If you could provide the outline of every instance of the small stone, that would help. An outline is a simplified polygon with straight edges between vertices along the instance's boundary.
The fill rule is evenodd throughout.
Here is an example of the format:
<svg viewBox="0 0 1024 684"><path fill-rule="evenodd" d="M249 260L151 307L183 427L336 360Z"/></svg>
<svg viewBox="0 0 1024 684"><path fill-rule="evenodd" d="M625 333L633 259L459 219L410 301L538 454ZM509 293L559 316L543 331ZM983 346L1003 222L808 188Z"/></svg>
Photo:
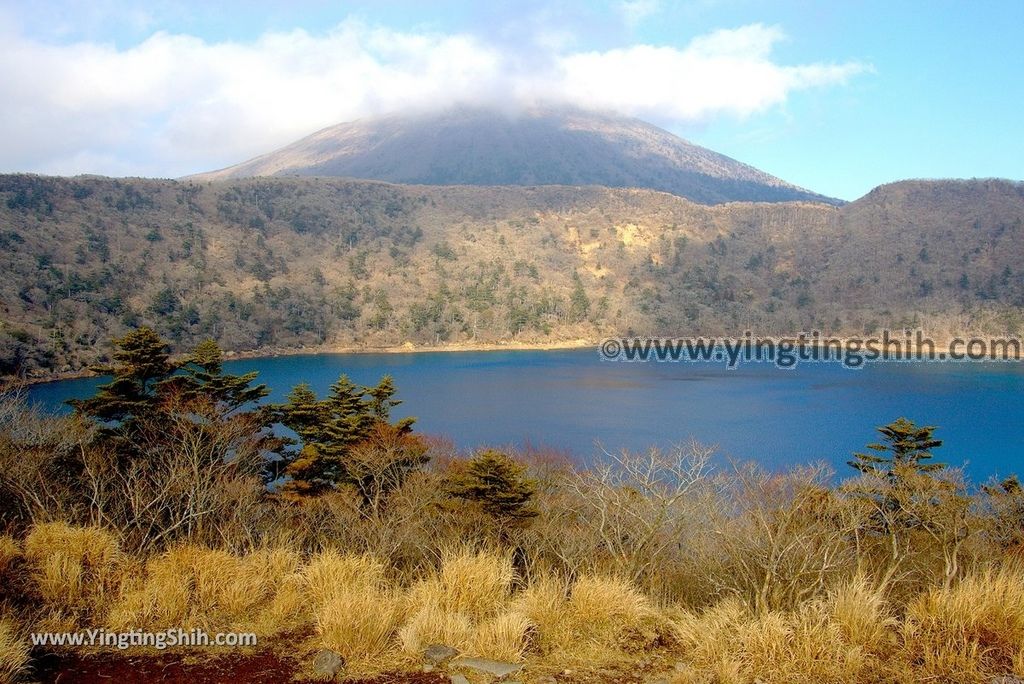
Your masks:
<svg viewBox="0 0 1024 684"><path fill-rule="evenodd" d="M330 650L321 650L316 656L313 663L313 669L315 674L319 676L330 677L334 677L344 670L345 664L345 659L339 654Z"/></svg>
<svg viewBox="0 0 1024 684"><path fill-rule="evenodd" d="M459 654L458 650L442 644L431 644L424 650L423 655L424 659L433 664L440 664L452 659Z"/></svg>
<svg viewBox="0 0 1024 684"><path fill-rule="evenodd" d="M466 667L492 675L496 677L501 678L518 671L522 669L521 665L506 663L480 658L463 658L451 663L455 666L462 667Z"/></svg>
<svg viewBox="0 0 1024 684"><path fill-rule="evenodd" d="M451 684L470 684L468 679L464 676L460 674L451 674L449 678Z"/></svg>
<svg viewBox="0 0 1024 684"><path fill-rule="evenodd" d="M422 668L423 673L432 673L435 669L434 665L427 663L429 664L425 664Z"/></svg>

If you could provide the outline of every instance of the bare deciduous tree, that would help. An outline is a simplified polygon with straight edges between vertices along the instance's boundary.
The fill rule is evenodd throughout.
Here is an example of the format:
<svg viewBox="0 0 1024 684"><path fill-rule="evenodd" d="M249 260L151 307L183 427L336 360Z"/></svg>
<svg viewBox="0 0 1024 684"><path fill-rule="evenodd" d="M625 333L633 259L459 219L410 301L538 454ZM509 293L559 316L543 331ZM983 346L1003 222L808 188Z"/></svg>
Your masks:
<svg viewBox="0 0 1024 684"><path fill-rule="evenodd" d="M572 507L582 525L589 526L602 547L591 552L609 554L615 559L618 571L634 581L655 572L667 553L679 549L693 522L689 515L698 497L695 492L708 477L713 449L692 441L666 450L653 448L641 453L626 451L615 453L602 449L603 458L587 470L574 472L567 480L566 488L573 496Z"/></svg>

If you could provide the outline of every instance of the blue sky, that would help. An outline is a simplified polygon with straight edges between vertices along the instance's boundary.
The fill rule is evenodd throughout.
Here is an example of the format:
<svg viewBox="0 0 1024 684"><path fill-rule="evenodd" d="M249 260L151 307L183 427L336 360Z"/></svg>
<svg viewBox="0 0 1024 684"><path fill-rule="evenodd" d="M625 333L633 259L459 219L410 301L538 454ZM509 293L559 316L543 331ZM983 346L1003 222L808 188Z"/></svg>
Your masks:
<svg viewBox="0 0 1024 684"><path fill-rule="evenodd" d="M473 3L469 2L245 2L0 2L0 127L0 170L172 177L223 166L277 147L325 125L393 110L478 100L511 106L537 100L560 99L640 116L687 138L815 191L851 200L883 182L916 177L1024 177L1024 2L765 2L746 0Z"/></svg>

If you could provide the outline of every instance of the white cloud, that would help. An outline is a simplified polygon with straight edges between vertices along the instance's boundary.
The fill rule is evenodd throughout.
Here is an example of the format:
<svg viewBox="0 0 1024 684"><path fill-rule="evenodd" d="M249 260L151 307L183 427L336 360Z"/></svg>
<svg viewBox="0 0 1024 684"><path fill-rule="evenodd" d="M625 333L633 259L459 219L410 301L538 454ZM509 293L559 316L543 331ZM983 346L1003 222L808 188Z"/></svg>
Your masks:
<svg viewBox="0 0 1024 684"><path fill-rule="evenodd" d="M784 37L778 28L752 25L698 37L682 48L639 45L600 52L573 52L568 41L539 42L550 53L530 60L468 34L408 33L346 21L325 35L312 35L302 30L266 34L253 42L207 42L192 36L157 33L130 49L88 41L56 46L0 30L0 100L6 104L0 109L0 170L54 173L97 173L175 176L233 163L274 148L327 125L372 114L456 103L561 100L669 121L690 122L721 115L747 116L778 106L797 90L841 83L864 68L856 63L780 65L771 59L772 47Z"/></svg>
<svg viewBox="0 0 1024 684"><path fill-rule="evenodd" d="M627 48L570 55L563 58L560 91L572 100L586 102L594 106L621 110L632 114L681 121L698 121L722 114L748 116L781 104L793 91L843 82L866 68L858 63L782 66L770 60L773 45L784 37L777 28L752 25L734 30L722 30L695 39L684 49L640 45Z"/></svg>

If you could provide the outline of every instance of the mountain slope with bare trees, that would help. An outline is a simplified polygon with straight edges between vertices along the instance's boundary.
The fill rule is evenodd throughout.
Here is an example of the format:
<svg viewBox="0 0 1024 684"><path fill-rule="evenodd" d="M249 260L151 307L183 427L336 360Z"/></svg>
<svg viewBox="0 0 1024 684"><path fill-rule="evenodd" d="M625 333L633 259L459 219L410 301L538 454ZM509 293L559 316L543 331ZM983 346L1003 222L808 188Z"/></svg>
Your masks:
<svg viewBox="0 0 1024 684"><path fill-rule="evenodd" d="M0 372L10 375L73 371L106 358L111 338L147 323L182 348L211 336L227 350L435 345L508 342L545 343L620 334L792 333L814 328L853 335L890 327L923 326L937 335L956 331L1021 332L1024 307L1024 185L1005 181L911 181L884 186L841 208L819 203L736 203L708 206L650 190L555 186L535 187L408 186L340 179L263 178L213 182L0 175Z"/></svg>

